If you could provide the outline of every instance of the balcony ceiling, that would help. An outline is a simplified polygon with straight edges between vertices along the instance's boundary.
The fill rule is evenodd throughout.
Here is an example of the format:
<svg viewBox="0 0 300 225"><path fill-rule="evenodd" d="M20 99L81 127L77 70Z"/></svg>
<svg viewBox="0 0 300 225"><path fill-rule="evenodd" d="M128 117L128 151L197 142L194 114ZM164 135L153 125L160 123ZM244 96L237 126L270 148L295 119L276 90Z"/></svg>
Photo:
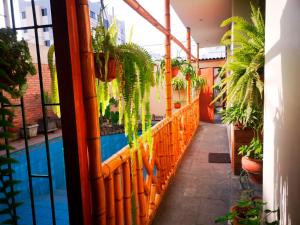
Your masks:
<svg viewBox="0 0 300 225"><path fill-rule="evenodd" d="M225 19L231 16L231 0L171 0L171 4L174 9L186 27L191 27L191 34L195 41L200 44L200 47L207 47L220 45L220 40L226 29L220 28L220 23Z"/></svg>

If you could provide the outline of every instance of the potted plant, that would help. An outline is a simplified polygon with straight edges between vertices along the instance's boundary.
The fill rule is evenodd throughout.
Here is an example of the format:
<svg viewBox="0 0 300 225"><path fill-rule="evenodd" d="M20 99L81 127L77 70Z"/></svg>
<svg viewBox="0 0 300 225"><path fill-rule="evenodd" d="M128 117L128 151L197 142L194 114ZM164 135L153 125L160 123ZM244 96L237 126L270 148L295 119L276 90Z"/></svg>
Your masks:
<svg viewBox="0 0 300 225"><path fill-rule="evenodd" d="M216 84L222 89L219 94L212 103L222 98L226 92L226 97L225 99L228 106L237 105L242 108L243 108L248 112L246 116L249 118L251 110L255 108L262 111L263 105L263 97L264 81L263 83L264 62L265 52L264 54L265 32L264 21L259 8L257 9L251 3L251 11L252 9L251 18L252 22L247 22L247 20L237 16L229 18L222 22L221 27L229 26L234 23L233 33L231 30L226 32L223 36L221 42L228 47L234 45L233 54L228 57L218 76L220 77L220 83Z"/></svg>
<svg viewBox="0 0 300 225"><path fill-rule="evenodd" d="M39 124L35 123L31 124L29 124L26 126L26 130L27 138L29 138L36 137L38 132ZM24 130L23 128L20 128L21 137L25 138L23 137L25 137Z"/></svg>
<svg viewBox="0 0 300 225"><path fill-rule="evenodd" d="M27 87L27 76L36 74L36 69L32 61L27 43L23 40L17 40L17 36L15 31L9 28L2 28L0 31L0 66L1 70L0 77L0 104L10 104L10 98L19 98L23 96ZM7 218L7 223L16 224L19 217L16 215L15 210L20 204L20 202L14 201L19 192L14 191L14 185L20 182L15 180L13 175L15 170L9 170L6 168L11 168L13 164L18 163L15 159L4 154L0 154L0 194L4 200L2 200L1 209L2 215ZM3 138L10 138L11 136L10 132L5 130L14 127L12 121L15 113L9 108L2 108L0 114L1 121L0 128L0 136ZM0 143L0 151L13 149L13 147L5 143Z"/></svg>
<svg viewBox="0 0 300 225"><path fill-rule="evenodd" d="M242 168L246 171L248 172L250 178L253 182L261 184L262 182L263 159L263 145L258 137L254 137L256 138L253 138L250 144L248 145L241 146L239 149L239 154L243 156L242 159Z"/></svg>
<svg viewBox="0 0 300 225"><path fill-rule="evenodd" d="M206 79L204 77L200 76L194 76L191 81L192 81L192 87L194 92L194 96L195 94L196 96L200 94L199 93L204 87L207 83Z"/></svg>
<svg viewBox="0 0 300 225"><path fill-rule="evenodd" d="M182 59L180 57L176 57L178 58L171 59L171 70L172 78L176 77L178 74L179 70L181 70L181 67L183 63ZM163 77L164 77L165 71L165 59L163 59L162 61L161 59L160 68L160 74L161 72L160 76Z"/></svg>
<svg viewBox="0 0 300 225"><path fill-rule="evenodd" d="M185 77L186 80L190 80L194 78L196 75L195 69L193 67L190 63L185 63L185 64L182 68L182 72Z"/></svg>
<svg viewBox="0 0 300 225"><path fill-rule="evenodd" d="M11 109L12 114L8 116L8 120L10 124L11 123L13 126L11 127L7 127L7 130L10 134L11 132L11 140L17 140L19 137L19 128L15 126L14 121L14 114L15 116L14 108Z"/></svg>
<svg viewBox="0 0 300 225"><path fill-rule="evenodd" d="M266 204L266 203L261 200L261 198L255 197L250 198L248 197L249 198L239 200L239 201L230 208L230 212L224 215L225 216L218 217L215 221L215 223L221 223L228 222L228 224L235 225L278 225L280 221L276 218L279 218L279 210L271 210L267 209L263 210L263 209ZM267 218L272 214L276 214L274 215L275 219L270 222L269 223Z"/></svg>
<svg viewBox="0 0 300 225"><path fill-rule="evenodd" d="M251 23L240 17L232 17L222 22L221 27L229 26L234 23L233 31L227 31L223 36L221 42L228 47L234 46L232 53L227 59L218 76L220 77L220 83L216 84L222 89L212 103L222 99L226 101L228 114L235 112L239 114L242 114L243 118L236 118L235 120L239 126L232 126L231 130L232 160L232 167L236 175L240 174L241 164L241 160L237 153L239 146L249 144L254 136L251 130L242 128L250 127L248 121L252 121L259 124L262 124L263 104L264 74L264 62L265 54L264 50L265 40L265 30L263 17L259 8L255 8L251 3ZM257 111L260 119L255 119ZM237 107L235 109L230 107ZM232 112L228 111L232 109Z"/></svg>
<svg viewBox="0 0 300 225"><path fill-rule="evenodd" d="M93 29L94 33L93 38L93 47L95 52L94 55L95 63L95 76L103 82L109 82L115 79L117 75L118 57L117 34L117 26L115 18L109 28L105 28L104 23L104 12L101 8L99 15L98 25Z"/></svg>
<svg viewBox="0 0 300 225"><path fill-rule="evenodd" d="M181 108L181 101L177 100L179 101L175 101L174 104L174 108L177 109Z"/></svg>
<svg viewBox="0 0 300 225"><path fill-rule="evenodd" d="M116 78L109 83L107 76L109 72L105 69L105 82L100 79L96 80L97 97L100 111L100 103L102 108L102 113L104 113L106 108L109 104L109 101L112 96L118 100L119 116L119 123L124 122L125 132L130 146L138 146L138 125L140 120L142 123L142 132L148 137L148 141L151 142L152 138L150 128L151 128L150 97L150 89L153 84L154 86L153 66L153 62L149 53L144 49L135 43L117 44L117 30L115 20L108 29L104 28L102 19L100 19L98 25L95 29L93 40L93 47L96 54L103 52L106 57L105 68L107 68L108 59L111 54L117 61ZM110 87L112 91L108 91ZM96 59L96 64L99 63Z"/></svg>
<svg viewBox="0 0 300 225"><path fill-rule="evenodd" d="M177 100L174 104L174 108L178 109L179 108L181 107L180 92L186 88L186 84L185 80L181 77L178 77L172 80L172 86L173 90L177 91L178 95L178 102Z"/></svg>

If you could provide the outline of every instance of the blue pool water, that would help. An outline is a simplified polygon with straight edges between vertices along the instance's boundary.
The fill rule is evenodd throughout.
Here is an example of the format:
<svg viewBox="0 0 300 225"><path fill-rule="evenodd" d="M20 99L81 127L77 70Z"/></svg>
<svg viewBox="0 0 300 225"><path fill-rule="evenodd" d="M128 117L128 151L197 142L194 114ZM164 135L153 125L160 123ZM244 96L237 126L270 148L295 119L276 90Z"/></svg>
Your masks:
<svg viewBox="0 0 300 225"><path fill-rule="evenodd" d="M57 138L49 141L51 161L51 168L53 179L54 199L55 203L56 223L58 225L65 225L69 224L68 219L68 212L66 188L64 164L63 145L62 138ZM20 162L18 164L14 165L15 173L14 177L22 182L14 187L21 192L17 197L17 201L22 201L23 205L18 208L17 213L21 217L19 225L32 225L32 218L29 189L27 165L25 149L12 154L14 155L12 156ZM33 186L35 209L37 221L37 225L48 225L52 224L49 188L49 182L47 178L33 178ZM30 162L32 170L32 174L47 175L47 167L45 143L30 146ZM127 140L124 134L116 134L114 135L102 136L101 141L102 155L103 161L107 159L126 145L127 145ZM0 224L2 220L0 215Z"/></svg>

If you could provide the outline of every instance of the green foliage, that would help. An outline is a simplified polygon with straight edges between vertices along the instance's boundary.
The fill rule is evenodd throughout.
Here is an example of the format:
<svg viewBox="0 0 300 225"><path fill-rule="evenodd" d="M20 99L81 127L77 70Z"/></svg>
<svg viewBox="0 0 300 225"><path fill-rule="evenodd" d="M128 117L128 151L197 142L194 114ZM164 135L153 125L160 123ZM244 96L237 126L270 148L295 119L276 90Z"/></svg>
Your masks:
<svg viewBox="0 0 300 225"><path fill-rule="evenodd" d="M0 88L7 92L11 95L16 98L21 96L26 91L27 87L27 80L26 78L28 74L32 75L36 74L36 69L32 62L27 43L24 40L18 41L16 36L13 30L8 28L2 28L0 31L0 76L1 84Z"/></svg>
<svg viewBox="0 0 300 225"><path fill-rule="evenodd" d="M58 84L57 73L54 61L54 56L55 50L54 45L52 45L49 47L48 54L48 65L50 70L51 78L51 102L48 103L59 103L59 95ZM55 115L59 118L61 117L60 106L52 106L52 110Z"/></svg>
<svg viewBox="0 0 300 225"><path fill-rule="evenodd" d="M214 102L222 97L226 92L227 94L226 100L228 105L238 105L243 108L245 107L249 112L253 109L262 109L263 105L263 89L264 85L263 81L264 67L264 54L265 30L263 18L259 8L255 8L251 3L252 16L251 17L252 22L248 22L244 19L240 17L232 17L222 22L221 27L224 27L233 24L233 33L230 29L224 34L222 40L221 39L222 44L229 46L233 43L234 47L233 54L228 57L227 61L221 70L219 74L221 78L221 83L219 85L222 89L220 93L216 98ZM252 114L248 112L248 117Z"/></svg>
<svg viewBox="0 0 300 225"><path fill-rule="evenodd" d="M187 78L185 79L194 79L196 76L196 72L192 65L189 63L187 62L186 61L182 67L182 71L183 75Z"/></svg>
<svg viewBox="0 0 300 225"><path fill-rule="evenodd" d="M263 145L258 137L254 138L253 138L249 145L244 145L239 148L239 154L245 156L249 157L249 158L261 160L263 159Z"/></svg>
<svg viewBox="0 0 300 225"><path fill-rule="evenodd" d="M147 131L150 132L151 124L150 101L149 102L150 94L150 89L152 85L153 75L153 63L150 55L146 50L135 44L129 43L130 44L119 45L120 53L120 63L122 66L122 73L117 77L119 98L119 108L123 106L125 131L130 145L135 142L137 146L138 129L138 123L141 119L143 133ZM121 114L119 119L122 119Z"/></svg>
<svg viewBox="0 0 300 225"><path fill-rule="evenodd" d="M33 64L27 44L24 40L18 41L15 32L11 29L5 28L0 30L0 104L11 105L8 97L13 98L19 98L25 93L27 85L27 79L26 78L28 74L34 75L36 72L35 66ZM20 182L12 177L15 171L11 168L13 164L17 163L17 161L6 154L1 154L0 159L0 205L1 209L0 214L2 218L6 218L5 221L1 221L2 224L17 224L18 217L15 213L15 209L22 203L14 201L19 192L14 190L14 185ZM11 133L6 130L13 127L12 121L14 116L13 110L5 108L0 108L0 139L7 139L11 137ZM6 143L0 143L0 151L5 151L8 153L14 148Z"/></svg>
<svg viewBox="0 0 300 225"><path fill-rule="evenodd" d="M219 217L215 220L215 223L219 223L230 222L230 224L234 224L234 219L238 220L238 224L249 225L279 225L279 220L275 220L271 222L268 222L267 219L271 214L276 214L278 215L279 210L274 210L274 211L266 209L267 210L263 210L263 208L266 204L266 203L259 199L251 199L247 198L249 199L242 199L238 201L237 202L235 210L232 212L228 213L223 216Z"/></svg>
<svg viewBox="0 0 300 225"><path fill-rule="evenodd" d="M93 38L92 42L95 53L99 53L104 55L104 66L103 63L100 59L100 55L96 54L95 62L99 65L99 71L98 71L105 80L104 82L97 79L96 84L97 95L98 105L101 103L104 108L108 107L110 96L110 87L115 89L111 91L115 91L116 85L115 81L114 84L109 86L107 79L108 75L108 63L110 57L114 58L119 63L119 50L117 44L117 32L118 30L115 18L107 30L104 25L104 19L103 15L105 11L101 10L99 16L98 24L93 30ZM101 68L105 67L104 68L104 76L103 76ZM119 65L117 65L117 73L119 73Z"/></svg>
<svg viewBox="0 0 300 225"><path fill-rule="evenodd" d="M156 79L156 84L163 84L165 80L165 59L162 59L159 65L157 65L157 71L155 79ZM171 59L171 67L173 68L177 67L180 71L182 68L183 63L184 65L184 61L179 57Z"/></svg>
<svg viewBox="0 0 300 225"><path fill-rule="evenodd" d="M177 77L173 79L172 82L172 86L174 90L178 92L178 102L180 102L180 91L186 89L186 80L181 77Z"/></svg>
<svg viewBox="0 0 300 225"><path fill-rule="evenodd" d="M100 119L101 123L106 122L111 122L113 124L118 124L119 120L119 112L110 111L112 106L118 107L118 102L115 98L111 97L109 101L109 105L106 108L102 107L101 102L100 105L100 112L101 112ZM102 112L103 109L104 112Z"/></svg>
<svg viewBox="0 0 300 225"><path fill-rule="evenodd" d="M222 118L222 122L226 124L231 124L231 123L235 124L239 124L243 126L244 128L246 127L251 128L257 131L261 129L262 127L263 117L263 113L261 109L251 108L253 109L249 110L245 107L242 107L238 105L234 105L230 107L229 107L225 110L221 111Z"/></svg>
<svg viewBox="0 0 300 225"><path fill-rule="evenodd" d="M207 82L206 78L205 78L201 76L194 76L191 81L192 83L191 82L192 87L195 91L199 91L203 89L206 86Z"/></svg>

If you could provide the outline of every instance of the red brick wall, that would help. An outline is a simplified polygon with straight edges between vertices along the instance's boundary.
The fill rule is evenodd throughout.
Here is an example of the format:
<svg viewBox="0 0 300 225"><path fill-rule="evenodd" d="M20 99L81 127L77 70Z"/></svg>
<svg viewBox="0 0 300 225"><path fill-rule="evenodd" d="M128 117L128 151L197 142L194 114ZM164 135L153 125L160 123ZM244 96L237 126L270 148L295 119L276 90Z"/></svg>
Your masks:
<svg viewBox="0 0 300 225"><path fill-rule="evenodd" d="M24 104L26 119L27 124L30 124L35 123L40 119L42 118L42 114L41 97L40 88L39 75L37 74L33 76L28 76L28 88L25 95L24 96ZM47 91L50 96L51 86L51 78L50 71L48 65L49 64L42 64L42 75L44 90L46 93ZM22 118L21 109L19 108L15 108L14 113L15 111L15 116L14 123L16 127L22 127ZM48 115L53 115L51 109L51 107L47 107L49 108L48 113ZM14 100L11 101L18 104L19 100L18 101ZM36 64L37 73L38 69Z"/></svg>

